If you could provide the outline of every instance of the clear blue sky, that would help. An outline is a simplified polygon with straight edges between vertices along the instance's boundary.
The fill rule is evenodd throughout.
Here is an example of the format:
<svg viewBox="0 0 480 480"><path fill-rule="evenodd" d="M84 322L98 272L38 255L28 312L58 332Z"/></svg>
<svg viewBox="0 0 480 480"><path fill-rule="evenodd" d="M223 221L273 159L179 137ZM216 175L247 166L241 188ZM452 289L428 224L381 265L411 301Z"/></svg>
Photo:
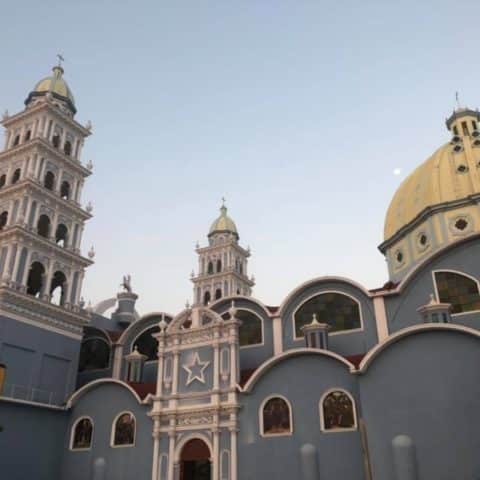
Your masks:
<svg viewBox="0 0 480 480"><path fill-rule="evenodd" d="M95 167L82 198L94 202L94 217L87 226L82 247L85 253L92 243L97 251L96 264L88 270L83 295L94 303L116 293L123 273L131 273L140 311L162 310L177 312L191 296L190 271L196 267L195 241L205 243L210 222L216 217L221 197L226 195L229 212L239 227L242 244L252 246L250 269L257 279L254 295L268 304L278 304L293 287L313 277L330 274L350 277L371 289L387 281L386 263L376 247L382 240L384 216L391 197L402 178L449 138L443 122L453 108L455 91L460 91L461 102L473 107L479 106L480 51L478 22L480 7L478 0L344 1L137 1L16 1L2 5L0 23L0 109L16 112L37 80L48 74L58 52L64 53L66 78L75 95L79 122L93 121L94 135L87 141L83 160L93 159ZM392 172L401 167L401 176Z"/></svg>

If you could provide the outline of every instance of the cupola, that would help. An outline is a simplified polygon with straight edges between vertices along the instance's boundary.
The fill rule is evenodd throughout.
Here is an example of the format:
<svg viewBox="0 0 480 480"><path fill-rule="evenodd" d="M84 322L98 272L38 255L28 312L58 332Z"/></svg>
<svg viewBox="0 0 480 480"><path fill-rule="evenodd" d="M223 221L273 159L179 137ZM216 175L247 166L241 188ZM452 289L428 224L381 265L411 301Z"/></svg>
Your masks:
<svg viewBox="0 0 480 480"><path fill-rule="evenodd" d="M301 329L304 335L307 348L322 349L328 349L328 333L331 327L327 324L318 322L317 315L314 313L312 317L312 323L304 325Z"/></svg>
<svg viewBox="0 0 480 480"><path fill-rule="evenodd" d="M223 233L232 234L238 241L239 237L237 228L234 222L227 214L227 208L224 203L223 203L220 209L220 215L212 224L208 236L209 238L215 234L219 233Z"/></svg>
<svg viewBox="0 0 480 480"><path fill-rule="evenodd" d="M63 68L59 65L53 67L51 75L40 80L29 94L24 105L29 106L39 99L49 95L54 99L58 100L68 108L73 116L76 112L75 102L73 94L63 76L64 72Z"/></svg>
<svg viewBox="0 0 480 480"><path fill-rule="evenodd" d="M451 319L451 313L452 305L449 303L442 303L436 300L433 294L431 294L429 303L419 308L418 311L421 316L424 323L450 323Z"/></svg>

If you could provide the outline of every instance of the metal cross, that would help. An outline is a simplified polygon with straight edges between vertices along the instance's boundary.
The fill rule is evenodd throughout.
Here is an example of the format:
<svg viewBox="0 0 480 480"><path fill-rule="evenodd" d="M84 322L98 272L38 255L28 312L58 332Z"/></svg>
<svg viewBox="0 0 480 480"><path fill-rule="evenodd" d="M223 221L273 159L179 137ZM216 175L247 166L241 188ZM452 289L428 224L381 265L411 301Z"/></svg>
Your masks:
<svg viewBox="0 0 480 480"><path fill-rule="evenodd" d="M62 62L66 61L65 60L63 56L61 55L63 54L58 54L56 55L58 59L58 66L60 67L62 66Z"/></svg>

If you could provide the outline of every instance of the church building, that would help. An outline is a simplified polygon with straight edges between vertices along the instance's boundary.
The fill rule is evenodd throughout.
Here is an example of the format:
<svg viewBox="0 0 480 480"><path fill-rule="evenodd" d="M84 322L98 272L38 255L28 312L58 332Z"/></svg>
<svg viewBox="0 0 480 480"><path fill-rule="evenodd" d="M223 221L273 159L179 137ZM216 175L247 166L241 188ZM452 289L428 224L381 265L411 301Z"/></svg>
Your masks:
<svg viewBox="0 0 480 480"><path fill-rule="evenodd" d="M191 275L192 299L181 312L154 311L140 316L135 307L138 296L128 275L124 277L121 290L94 306L86 306L81 294L85 271L92 263L96 252L82 253L82 235L93 206L82 204L82 189L94 166L82 163L82 148L93 127L76 121L77 106L60 64L27 95L23 111L4 114L5 144L0 156L0 474L3 480L257 480L269 478L281 480L480 480L480 217L480 112L459 107L447 118L444 144L402 182L387 209L383 243L378 247L388 263L388 278L383 286L371 290L348 278L327 275L307 280L291 291L278 305L266 305L254 295L255 280L248 263L251 253L224 203L197 251L198 263Z"/></svg>

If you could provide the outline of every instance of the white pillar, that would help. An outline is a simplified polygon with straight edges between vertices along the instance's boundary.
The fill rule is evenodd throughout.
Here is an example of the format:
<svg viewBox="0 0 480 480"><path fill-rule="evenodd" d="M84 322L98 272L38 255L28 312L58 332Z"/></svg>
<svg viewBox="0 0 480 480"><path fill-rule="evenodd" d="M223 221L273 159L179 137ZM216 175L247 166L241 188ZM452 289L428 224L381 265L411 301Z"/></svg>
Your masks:
<svg viewBox="0 0 480 480"><path fill-rule="evenodd" d="M178 392L178 383L179 361L179 357L180 353L178 349L177 349L172 352L173 354L173 362L172 387L171 394L175 396ZM178 339L175 339L176 342L178 342Z"/></svg>
<svg viewBox="0 0 480 480"><path fill-rule="evenodd" d="M14 265L12 273L12 281L15 282L16 282L17 273L18 273L19 264L21 256L21 252L23 247L21 243L17 244L16 256Z"/></svg>
<svg viewBox="0 0 480 480"><path fill-rule="evenodd" d="M152 480L158 480L159 458L160 434L160 420L158 416L154 417L153 438L153 450L152 473Z"/></svg>
<svg viewBox="0 0 480 480"><path fill-rule="evenodd" d="M28 276L30 268L31 259L32 253L32 249L31 249L29 250L28 250L25 264L25 268L22 279L21 284L26 287L27 286Z"/></svg>
<svg viewBox="0 0 480 480"><path fill-rule="evenodd" d="M8 245L8 249L5 262L3 273L3 278L7 280L10 279L10 272L9 267L11 260L14 248L14 244Z"/></svg>
<svg viewBox="0 0 480 480"><path fill-rule="evenodd" d="M230 454L231 460L231 471L230 480L237 480L237 432L236 427L234 427L230 429L230 438L231 456Z"/></svg>
<svg viewBox="0 0 480 480"><path fill-rule="evenodd" d="M168 480L174 480L174 474L175 460L174 456L175 450L175 428L174 428L168 432L169 438L169 455L168 476ZM172 423L176 420L171 420Z"/></svg>
<svg viewBox="0 0 480 480"><path fill-rule="evenodd" d="M219 430L217 425L218 423L218 415L215 415L215 420L216 426L212 429L213 437L213 443L212 474L212 480L219 480Z"/></svg>
<svg viewBox="0 0 480 480"><path fill-rule="evenodd" d="M123 344L114 344L113 349L114 347L113 356L113 360L112 377L115 379L120 379L121 374L121 370L123 355L122 357L123 348Z"/></svg>

